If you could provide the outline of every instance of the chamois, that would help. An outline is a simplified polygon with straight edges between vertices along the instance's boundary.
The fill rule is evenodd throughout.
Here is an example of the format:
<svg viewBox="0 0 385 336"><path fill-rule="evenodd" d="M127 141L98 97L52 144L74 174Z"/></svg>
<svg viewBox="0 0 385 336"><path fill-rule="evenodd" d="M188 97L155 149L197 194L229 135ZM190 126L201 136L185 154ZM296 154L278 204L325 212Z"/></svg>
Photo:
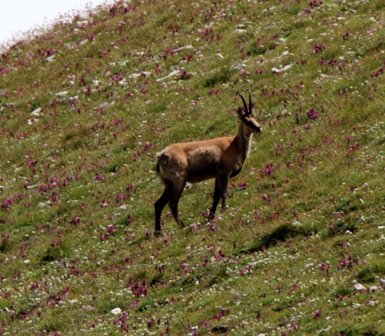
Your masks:
<svg viewBox="0 0 385 336"><path fill-rule="evenodd" d="M155 202L155 235L161 235L161 214L164 207L168 203L177 224L180 228L184 226L178 211L178 203L187 182L195 183L203 181L208 179L215 178L215 187L212 206L208 218L210 221L214 218L217 206L221 198L222 200L222 211L226 209L227 188L229 179L239 174L249 153L250 146L253 133L261 133L262 129L252 112L252 100L249 90L249 108L244 98L239 92L235 93L242 99L244 106L244 110L240 107L238 110L238 115L241 122L237 135L228 137L221 137L203 141L180 143L172 144L159 153L157 153L157 164L156 169L165 187L164 191L160 198Z"/></svg>

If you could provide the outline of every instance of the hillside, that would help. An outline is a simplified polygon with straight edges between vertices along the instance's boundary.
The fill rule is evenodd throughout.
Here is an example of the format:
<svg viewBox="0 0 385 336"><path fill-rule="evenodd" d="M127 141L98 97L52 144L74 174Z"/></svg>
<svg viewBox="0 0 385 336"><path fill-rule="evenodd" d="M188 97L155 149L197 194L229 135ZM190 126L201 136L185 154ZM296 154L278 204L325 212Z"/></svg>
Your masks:
<svg viewBox="0 0 385 336"><path fill-rule="evenodd" d="M385 3L379 0L369 1L238 1L135 0L118 2L109 9L98 8L86 17L76 17L72 23L58 23L42 35L16 43L0 57L0 130L2 159L0 163L0 335L116 335L260 335L385 335L385 193L384 109L385 92ZM205 219L212 202L213 180L191 186L185 190L179 205L186 228L178 229L167 207L163 214L163 237L154 237L154 204L164 189L155 171L156 152L172 143L236 134L239 123L236 112L242 101L234 93L252 91L255 113L264 133L254 136L251 153L242 172L229 183L228 212L219 212L210 224Z"/></svg>

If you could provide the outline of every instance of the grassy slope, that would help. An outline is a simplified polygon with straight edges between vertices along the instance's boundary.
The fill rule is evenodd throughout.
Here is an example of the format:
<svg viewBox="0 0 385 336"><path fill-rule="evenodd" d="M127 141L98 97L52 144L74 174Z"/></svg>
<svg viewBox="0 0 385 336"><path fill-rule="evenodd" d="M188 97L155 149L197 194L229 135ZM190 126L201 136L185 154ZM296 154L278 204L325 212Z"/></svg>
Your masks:
<svg viewBox="0 0 385 336"><path fill-rule="evenodd" d="M81 334L89 331L96 335L127 333L134 335L226 334L230 335L281 334L311 334L323 330L332 335L385 334L384 292L378 279L385 278L384 249L384 175L384 8L383 1L312 1L256 1L226 2L167 0L119 3L108 11L99 10L86 19L77 17L72 24L60 24L33 41L16 43L0 60L0 97L1 139L0 278L0 335ZM241 103L234 93L251 89L264 134L254 138L253 150L242 173L230 184L229 210L209 225L201 214L211 205L212 180L186 190L179 205L187 227L179 231L169 213L164 213L164 237L153 238L153 204L163 189L153 170L156 151L172 142L201 139L235 133L238 126L235 110ZM355 281L371 290L355 291ZM110 311L117 307L123 311L115 316ZM167 77L175 70L180 70L174 77Z"/></svg>

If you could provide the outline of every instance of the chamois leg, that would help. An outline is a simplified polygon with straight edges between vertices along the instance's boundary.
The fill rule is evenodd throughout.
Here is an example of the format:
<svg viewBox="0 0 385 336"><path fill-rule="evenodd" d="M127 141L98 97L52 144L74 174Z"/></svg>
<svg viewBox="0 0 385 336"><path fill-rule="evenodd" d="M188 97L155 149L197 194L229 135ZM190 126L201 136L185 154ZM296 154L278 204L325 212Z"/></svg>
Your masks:
<svg viewBox="0 0 385 336"><path fill-rule="evenodd" d="M210 221L214 219L216 210L221 196L220 191L219 179L217 177L215 180L215 187L213 199L213 204L209 214L208 219Z"/></svg>
<svg viewBox="0 0 385 336"><path fill-rule="evenodd" d="M178 203L181 196L183 192L186 182L184 181L177 184L178 183L173 183L173 188L171 197L169 202L169 206L173 215L178 226L178 227L182 228L184 225L183 221L180 218L178 210Z"/></svg>
<svg viewBox="0 0 385 336"><path fill-rule="evenodd" d="M164 184L165 184L165 188L163 193L160 198L156 201L154 206L155 208L155 230L154 234L157 235L161 235L161 215L162 211L166 205L170 200L172 193L173 187L172 182L168 181L165 181Z"/></svg>
<svg viewBox="0 0 385 336"><path fill-rule="evenodd" d="M223 175L219 178L220 196L222 199L222 212L225 211L226 211L227 207L227 202L226 204L227 196L227 191L229 176L227 175Z"/></svg>

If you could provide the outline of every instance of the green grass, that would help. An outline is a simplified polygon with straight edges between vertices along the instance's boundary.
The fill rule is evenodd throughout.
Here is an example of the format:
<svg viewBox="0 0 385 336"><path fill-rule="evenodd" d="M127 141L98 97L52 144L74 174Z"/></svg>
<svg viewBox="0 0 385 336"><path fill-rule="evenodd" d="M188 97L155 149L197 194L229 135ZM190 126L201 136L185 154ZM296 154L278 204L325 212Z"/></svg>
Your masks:
<svg viewBox="0 0 385 336"><path fill-rule="evenodd" d="M96 10L87 18L76 17L71 23L59 24L33 39L17 42L0 57L0 133L3 158L0 162L0 310L1 320L0 335L78 335L84 333L146 335L282 335L287 334L384 335L384 297L380 279L385 279L384 252L384 108L385 92L383 20L385 8L381 1L336 3L328 0L319 6L303 1L282 3L277 1L201 2L163 1L118 2L115 7ZM229 182L229 209L209 225L202 214L210 209L214 187L212 180L186 188L179 205L186 228L178 229L167 207L163 214L163 237L154 237L154 203L162 193L162 185L154 171L157 152L173 142L208 139L237 133L236 109L242 104L235 92L252 91L255 111L264 133L254 137L252 149L243 171ZM367 287L366 291L354 290L355 282ZM77 22L89 21L81 28ZM245 191L238 186L247 182ZM122 311L114 316L115 307Z"/></svg>

